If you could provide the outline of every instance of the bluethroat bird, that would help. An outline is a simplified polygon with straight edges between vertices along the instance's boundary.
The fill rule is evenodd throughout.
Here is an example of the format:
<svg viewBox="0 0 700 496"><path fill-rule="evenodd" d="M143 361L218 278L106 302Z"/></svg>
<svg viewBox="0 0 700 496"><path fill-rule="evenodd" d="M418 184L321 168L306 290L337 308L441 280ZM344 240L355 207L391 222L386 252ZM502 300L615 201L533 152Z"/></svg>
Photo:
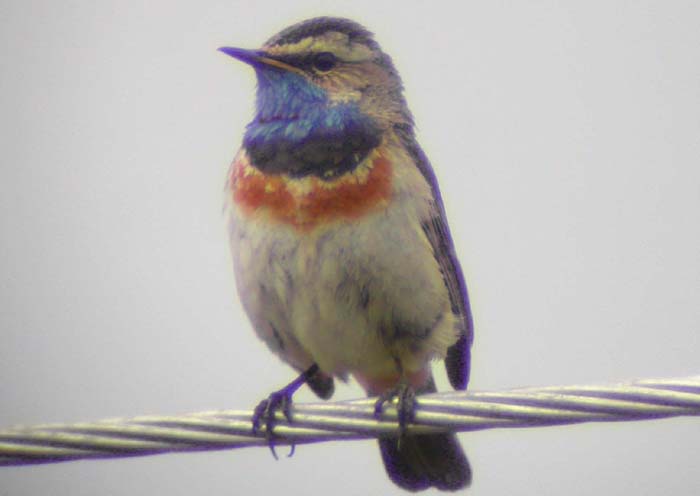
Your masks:
<svg viewBox="0 0 700 496"><path fill-rule="evenodd" d="M404 98L402 82L389 56L383 52L369 31L349 19L322 17L295 24L270 38L260 49L220 48L222 52L254 67L258 80L255 116L244 133L242 146L231 166L226 187L226 214L239 296L256 332L271 350L300 373L297 379L261 403L254 413L254 431L264 424L269 437L276 409L288 415L291 396L304 383L325 400L334 393L334 378L354 377L370 396L378 396L374 412L380 417L384 403L396 399L401 435L379 438L380 451L389 477L400 487L414 491L432 487L453 491L471 484L471 468L455 434L406 435L404 429L414 413L415 395L436 391L430 365L431 360L443 357L452 387L465 390L469 376L473 324L464 279L455 252L436 178L429 162L415 138L413 120Z"/></svg>

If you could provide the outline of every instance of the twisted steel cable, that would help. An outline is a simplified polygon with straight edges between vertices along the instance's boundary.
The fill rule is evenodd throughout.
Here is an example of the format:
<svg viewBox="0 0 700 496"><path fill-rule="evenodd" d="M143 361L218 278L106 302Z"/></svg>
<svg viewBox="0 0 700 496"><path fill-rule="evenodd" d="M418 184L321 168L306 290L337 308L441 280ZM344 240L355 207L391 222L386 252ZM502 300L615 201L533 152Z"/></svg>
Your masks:
<svg viewBox="0 0 700 496"><path fill-rule="evenodd" d="M575 386L528 388L499 392L454 392L426 395L418 398L415 421L407 427L410 434L440 431L467 431L498 428L531 427L591 422L626 421L700 415L700 375L673 379L650 379L605 386ZM182 416L145 416L128 419L111 419L86 423L41 425L0 430L0 466L21 465L85 459L139 456L162 453L229 449L250 446L267 445L264 431L255 435L251 431L251 411L228 410L196 413ZM374 399L330 403L294 404L291 410L293 422L288 422L281 413L277 414L274 432L275 444L301 444L333 440L370 438L398 433L395 407L387 407L379 420L374 418Z"/></svg>

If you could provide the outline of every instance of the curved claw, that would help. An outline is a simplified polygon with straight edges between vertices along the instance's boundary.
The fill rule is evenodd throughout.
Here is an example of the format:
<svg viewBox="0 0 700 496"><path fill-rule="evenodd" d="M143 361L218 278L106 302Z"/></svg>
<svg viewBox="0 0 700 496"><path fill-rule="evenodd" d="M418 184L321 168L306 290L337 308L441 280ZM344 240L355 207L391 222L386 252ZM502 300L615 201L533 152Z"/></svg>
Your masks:
<svg viewBox="0 0 700 496"><path fill-rule="evenodd" d="M401 382L395 387L386 391L380 395L375 404L374 415L377 420L381 415L384 404L391 401L395 398L397 399L397 411L400 437L404 438L407 425L415 419L416 397L415 390L408 384Z"/></svg>
<svg viewBox="0 0 700 496"><path fill-rule="evenodd" d="M273 456L277 461L278 457L276 452L273 431L276 420L275 413L280 410L284 415L288 422L291 422L291 395L286 389L282 389L271 394L257 405L254 411L252 419L252 432L254 435L259 433L261 427L264 425L266 440ZM293 454L294 448L293 444L288 457Z"/></svg>
<svg viewBox="0 0 700 496"><path fill-rule="evenodd" d="M274 442L273 429L276 422L275 413L280 410L290 424L292 422L291 407L293 393L319 371L318 365L314 364L297 378L289 384L280 390L272 393L264 400L259 403L254 410L252 420L252 431L253 435L257 435L264 423L265 431L265 437L274 459L278 460ZM295 448L293 441L287 456L290 457L294 454Z"/></svg>

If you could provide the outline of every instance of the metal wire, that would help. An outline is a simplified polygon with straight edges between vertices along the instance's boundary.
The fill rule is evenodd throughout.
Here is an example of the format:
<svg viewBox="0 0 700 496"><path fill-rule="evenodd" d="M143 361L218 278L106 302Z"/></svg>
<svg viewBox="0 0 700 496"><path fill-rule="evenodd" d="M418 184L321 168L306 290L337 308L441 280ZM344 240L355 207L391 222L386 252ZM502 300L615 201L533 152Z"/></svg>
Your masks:
<svg viewBox="0 0 700 496"><path fill-rule="evenodd" d="M497 428L531 427L591 422L626 421L700 415L700 375L685 378L650 380L603 386L577 386L530 388L498 392L442 393L419 397L415 420L408 428L408 433L423 433L439 431L468 431ZM218 450L268 444L264 432L253 435L251 431L251 411L211 411L175 417L161 416L145 416L128 419L114 419L88 423L43 425L0 430L0 465L23 465L85 459L139 456L170 452ZM373 438L397 433L396 409L388 405L379 420L374 418L374 399L330 403L293 404L291 424L279 413L274 429L275 445L300 444L334 440Z"/></svg>

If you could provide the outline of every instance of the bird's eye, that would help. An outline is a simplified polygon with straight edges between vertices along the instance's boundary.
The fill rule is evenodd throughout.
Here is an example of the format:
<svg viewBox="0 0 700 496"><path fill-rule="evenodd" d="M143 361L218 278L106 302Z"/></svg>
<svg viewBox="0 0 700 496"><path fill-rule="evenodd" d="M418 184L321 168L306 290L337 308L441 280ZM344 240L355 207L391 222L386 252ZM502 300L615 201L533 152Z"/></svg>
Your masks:
<svg viewBox="0 0 700 496"><path fill-rule="evenodd" d="M333 53L327 52L322 52L317 54L313 58L313 64L314 68L322 72L327 72L334 68L337 63L337 59Z"/></svg>

